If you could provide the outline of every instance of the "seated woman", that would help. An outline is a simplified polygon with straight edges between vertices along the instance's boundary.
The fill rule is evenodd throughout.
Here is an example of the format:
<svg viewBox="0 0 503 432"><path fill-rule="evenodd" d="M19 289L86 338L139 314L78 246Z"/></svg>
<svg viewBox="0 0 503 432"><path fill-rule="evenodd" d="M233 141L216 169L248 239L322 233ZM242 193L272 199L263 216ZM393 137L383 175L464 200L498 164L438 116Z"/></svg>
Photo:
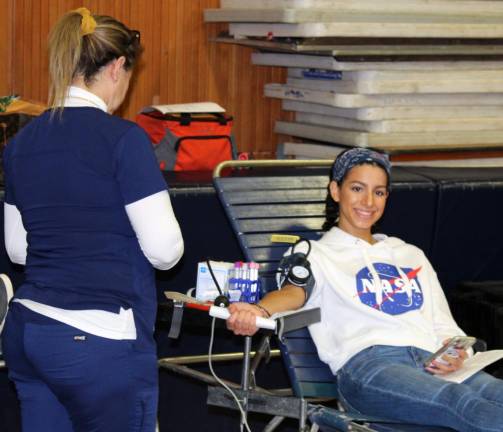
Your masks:
<svg viewBox="0 0 503 432"><path fill-rule="evenodd" d="M421 250L396 238L372 233L372 227L382 216L389 193L390 163L385 155L367 149L353 148L339 155L332 167L327 206L326 232L320 240L312 242L308 258L315 281L312 290L289 284L265 296L258 305L235 303L229 307L231 314L226 325L237 334L250 335L256 332L255 317L303 307L321 307L321 322L309 327L321 359L328 364L337 378L341 401L350 410L409 423L450 427L459 431L503 431L503 382L481 371L460 384L445 381L438 376L459 370L468 354L464 349L458 349L458 357L444 356L445 364L436 361L425 367L424 360L450 338L464 334L453 319L435 272Z"/></svg>

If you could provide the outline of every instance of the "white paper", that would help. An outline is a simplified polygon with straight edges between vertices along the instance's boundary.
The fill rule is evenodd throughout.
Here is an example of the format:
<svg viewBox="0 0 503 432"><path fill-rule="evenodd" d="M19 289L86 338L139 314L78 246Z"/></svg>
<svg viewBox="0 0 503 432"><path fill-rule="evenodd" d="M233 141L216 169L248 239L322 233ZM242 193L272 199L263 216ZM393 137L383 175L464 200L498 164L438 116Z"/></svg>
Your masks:
<svg viewBox="0 0 503 432"><path fill-rule="evenodd" d="M459 370L445 375L435 375L444 380L459 383L464 381L485 367L503 358L503 350L492 350L484 352L479 352L464 361L463 367Z"/></svg>
<svg viewBox="0 0 503 432"><path fill-rule="evenodd" d="M140 112L148 112L156 110L164 114L171 113L222 113L226 110L214 102L198 102L196 103L177 104L171 105L155 105L143 108Z"/></svg>

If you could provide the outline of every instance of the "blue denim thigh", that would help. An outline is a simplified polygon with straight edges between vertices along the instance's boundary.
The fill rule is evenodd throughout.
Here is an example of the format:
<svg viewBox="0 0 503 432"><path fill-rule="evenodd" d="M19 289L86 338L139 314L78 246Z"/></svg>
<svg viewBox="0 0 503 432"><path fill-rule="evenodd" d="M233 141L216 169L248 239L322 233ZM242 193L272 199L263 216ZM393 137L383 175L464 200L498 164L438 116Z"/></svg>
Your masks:
<svg viewBox="0 0 503 432"><path fill-rule="evenodd" d="M481 396L468 385L451 383L431 375L424 370L422 363L429 353L420 349L409 347L374 346L364 350L353 357L337 374L339 391L344 400L353 408L362 413L410 423L450 427L462 432L503 432L503 412L500 406L489 401Z"/></svg>
<svg viewBox="0 0 503 432"><path fill-rule="evenodd" d="M30 374L47 387L65 408L71 420L75 432L154 432L157 412L158 382L157 361L155 353L135 352L132 341L107 339L95 336L47 318L39 318L24 323L22 343L25 356L32 367ZM27 371L19 370L12 377L18 387L23 380ZM11 347L8 351L14 351Z"/></svg>
<svg viewBox="0 0 503 432"><path fill-rule="evenodd" d="M485 372L481 371L464 381L463 383L479 394L483 398L499 405L502 410L502 422L503 420L503 380L497 378Z"/></svg>

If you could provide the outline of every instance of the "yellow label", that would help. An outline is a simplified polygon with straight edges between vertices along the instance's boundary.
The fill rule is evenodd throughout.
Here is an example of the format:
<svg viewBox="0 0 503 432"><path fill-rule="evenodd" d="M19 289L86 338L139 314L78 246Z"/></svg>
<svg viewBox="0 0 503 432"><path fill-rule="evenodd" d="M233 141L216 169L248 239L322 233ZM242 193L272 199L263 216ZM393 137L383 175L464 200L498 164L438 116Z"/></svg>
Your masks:
<svg viewBox="0 0 503 432"><path fill-rule="evenodd" d="M293 244L297 242L300 238L300 237L296 235L276 234L272 234L271 237L271 242L276 243L288 243Z"/></svg>

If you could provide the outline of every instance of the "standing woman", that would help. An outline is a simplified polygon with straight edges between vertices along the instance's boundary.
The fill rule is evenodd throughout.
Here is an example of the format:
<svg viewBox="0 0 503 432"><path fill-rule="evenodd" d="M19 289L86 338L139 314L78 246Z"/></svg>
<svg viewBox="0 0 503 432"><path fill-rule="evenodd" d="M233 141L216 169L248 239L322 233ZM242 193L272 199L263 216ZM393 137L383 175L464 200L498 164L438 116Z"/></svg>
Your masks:
<svg viewBox="0 0 503 432"><path fill-rule="evenodd" d="M28 125L10 142L3 155L6 184L5 207L5 237L7 252L13 262L26 265L26 281L16 292L9 311L3 337L3 348L10 375L16 386L21 404L23 432L99 432L155 431L158 392L156 351L153 335L156 311L156 291L153 267L164 271L175 265L183 253L183 242L165 184L146 134L136 124L111 115L123 102L140 50L140 35L112 17L93 15L84 7L64 15L54 27L49 37L50 109Z"/></svg>
<svg viewBox="0 0 503 432"><path fill-rule="evenodd" d="M322 321L308 327L321 359L327 363L337 380L340 400L347 409L369 415L403 422L434 426L445 426L461 432L503 432L503 381L480 371L460 384L446 381L438 377L461 369L468 353L458 348L458 357L443 355L445 364L435 361L425 366L424 361L451 337L465 335L454 320L433 268L421 250L399 239L381 234L373 234L372 229L384 212L389 192L390 163L385 155L368 149L354 148L340 154L333 164L327 200L327 220L324 228L329 230L317 241L312 241L308 258L314 278L310 289L288 284L264 297L258 306L239 303L230 305L231 316L226 323L237 334L252 334L256 331L255 318L291 309L320 307Z"/></svg>

